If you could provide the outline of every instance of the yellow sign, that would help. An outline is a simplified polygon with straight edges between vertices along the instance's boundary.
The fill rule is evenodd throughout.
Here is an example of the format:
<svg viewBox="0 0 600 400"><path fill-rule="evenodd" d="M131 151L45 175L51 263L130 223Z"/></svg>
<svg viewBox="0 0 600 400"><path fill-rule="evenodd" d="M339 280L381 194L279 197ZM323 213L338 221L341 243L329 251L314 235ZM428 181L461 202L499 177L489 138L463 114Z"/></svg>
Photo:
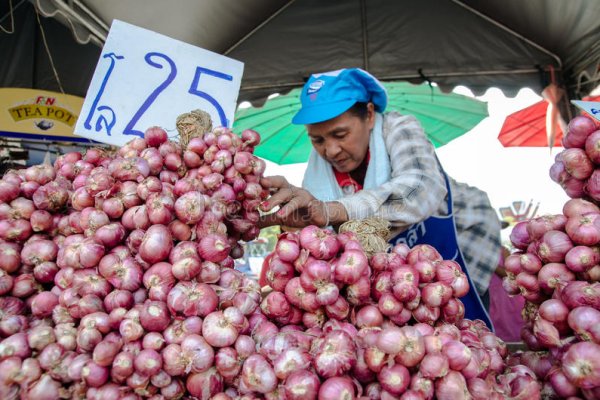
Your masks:
<svg viewBox="0 0 600 400"><path fill-rule="evenodd" d="M74 135L73 130L83 104L84 99L77 96L35 89L9 88L0 88L0 136L4 137L21 138L40 140L80 142L91 142L91 140Z"/></svg>

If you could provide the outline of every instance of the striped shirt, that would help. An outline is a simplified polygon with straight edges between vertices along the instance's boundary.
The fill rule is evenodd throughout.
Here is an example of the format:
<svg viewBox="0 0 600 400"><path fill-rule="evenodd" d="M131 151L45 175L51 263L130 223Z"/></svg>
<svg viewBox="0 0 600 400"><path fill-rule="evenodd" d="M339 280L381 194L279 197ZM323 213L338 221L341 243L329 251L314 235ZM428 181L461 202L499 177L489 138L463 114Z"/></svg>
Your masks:
<svg viewBox="0 0 600 400"><path fill-rule="evenodd" d="M374 216L390 221L394 235L403 231L412 224L422 221L433 215L443 216L448 214L446 197L447 191L443 173L435 155L434 146L427 138L419 122L414 117L392 112L384 115L383 128L383 136L390 159L391 169L391 180L374 189L363 190L339 199L346 209L350 219L361 219ZM452 193L455 223L458 235L457 239L466 263L469 274L475 285L479 294L483 295L487 290L499 258L501 242L500 237L500 222L494 209L492 208L486 193L476 188L449 178Z"/></svg>

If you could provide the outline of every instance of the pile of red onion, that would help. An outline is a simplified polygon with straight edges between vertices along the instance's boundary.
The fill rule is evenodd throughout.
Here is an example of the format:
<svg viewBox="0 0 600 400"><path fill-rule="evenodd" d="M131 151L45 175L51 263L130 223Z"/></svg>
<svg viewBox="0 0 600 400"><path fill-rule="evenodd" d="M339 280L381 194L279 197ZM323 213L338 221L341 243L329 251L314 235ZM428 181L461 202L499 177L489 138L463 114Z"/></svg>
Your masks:
<svg viewBox="0 0 600 400"><path fill-rule="evenodd" d="M250 129L238 136L223 127L191 139L185 149L169 139L163 128L148 128L143 139L134 139L112 155L99 148L60 156L53 165L40 165L6 173L0 181L0 399L38 399L72 398L105 399L148 397L174 399L189 393L202 399L212 380L223 381L215 372L215 358L218 348L233 345L240 332L250 333L248 318L260 305L260 286L233 269L235 259L244 254L240 243L257 237L258 205L268 194L259 182L266 164L252 154L261 137Z"/></svg>
<svg viewBox="0 0 600 400"><path fill-rule="evenodd" d="M155 126L111 155L97 149L60 156L53 166L43 165L6 173L0 184L0 399L178 399L184 397L203 399L444 399L537 398L541 392L533 371L514 356L507 365L507 347L479 321L465 321L461 297L469 291L467 280L457 263L443 259L432 246L395 246L392 251L367 257L354 233L337 234L314 226L280 236L266 275L272 291L263 296L258 283L233 268L235 259L243 255L241 243L257 237L258 205L269 193L258 183L266 164L252 154L261 137L249 129L239 137L223 127L191 140L185 149L168 139L165 131Z"/></svg>
<svg viewBox="0 0 600 400"><path fill-rule="evenodd" d="M427 245L418 245L411 249L402 244L397 245L388 253L376 253L368 260L354 233L346 232L337 235L328 230L310 226L297 233L288 232L281 235L267 267L266 278L272 290L261 302L262 316L249 320L252 326L258 321L253 333L260 353L271 367L278 382L272 381L276 395L266 398L307 399L459 399L520 398L527 399L539 397L541 387L530 369L522 365L507 367L505 359L508 355L506 345L480 321L464 320L464 304L458 299L466 294L469 288L466 276L455 262L443 259L435 248Z"/></svg>
<svg viewBox="0 0 600 400"><path fill-rule="evenodd" d="M529 350L513 355L516 361L529 367L543 384L542 395L548 398L575 398L600 399L600 209L596 186L596 163L600 163L600 159L596 154L600 149L598 138L600 134L594 121L584 115L571 120L564 142L567 149L559 154L550 172L552 179L562 184L571 199L564 204L562 214L540 216L515 225L509 237L516 250L503 261L507 275L503 281L504 289L511 295L522 295L526 301L522 314L525 324L520 334ZM576 185L579 189L571 190Z"/></svg>
<svg viewBox="0 0 600 400"><path fill-rule="evenodd" d="M600 201L600 168L596 168L600 165L600 132L598 124L591 118L585 115L581 115L574 118L569 122L567 131L562 141L565 150L556 155L554 164L550 167L550 178L561 186L570 198L586 198L596 201Z"/></svg>

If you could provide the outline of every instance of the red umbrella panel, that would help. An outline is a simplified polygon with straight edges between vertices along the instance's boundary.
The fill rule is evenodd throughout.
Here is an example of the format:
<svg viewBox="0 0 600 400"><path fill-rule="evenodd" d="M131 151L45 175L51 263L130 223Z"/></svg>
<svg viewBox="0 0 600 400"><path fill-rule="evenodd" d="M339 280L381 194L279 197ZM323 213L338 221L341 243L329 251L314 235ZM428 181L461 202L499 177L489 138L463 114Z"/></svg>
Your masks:
<svg viewBox="0 0 600 400"><path fill-rule="evenodd" d="M544 99L530 106L515 112L507 116L499 133L498 138L504 147L549 147L546 126L547 111L549 103ZM563 131L557 125L553 146L558 147L562 146ZM600 96L592 96L582 99L588 101L596 101L600 100Z"/></svg>

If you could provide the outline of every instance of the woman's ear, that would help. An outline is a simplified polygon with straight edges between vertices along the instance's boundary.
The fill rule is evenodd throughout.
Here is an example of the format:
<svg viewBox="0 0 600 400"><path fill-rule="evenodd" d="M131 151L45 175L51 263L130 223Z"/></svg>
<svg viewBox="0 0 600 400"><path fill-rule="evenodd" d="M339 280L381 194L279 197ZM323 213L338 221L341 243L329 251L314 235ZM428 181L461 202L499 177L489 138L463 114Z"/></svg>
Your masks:
<svg viewBox="0 0 600 400"><path fill-rule="evenodd" d="M375 122L375 117L376 113L375 110L374 105L372 102L368 102L370 103L367 103L367 119L368 129L371 130L373 129Z"/></svg>

